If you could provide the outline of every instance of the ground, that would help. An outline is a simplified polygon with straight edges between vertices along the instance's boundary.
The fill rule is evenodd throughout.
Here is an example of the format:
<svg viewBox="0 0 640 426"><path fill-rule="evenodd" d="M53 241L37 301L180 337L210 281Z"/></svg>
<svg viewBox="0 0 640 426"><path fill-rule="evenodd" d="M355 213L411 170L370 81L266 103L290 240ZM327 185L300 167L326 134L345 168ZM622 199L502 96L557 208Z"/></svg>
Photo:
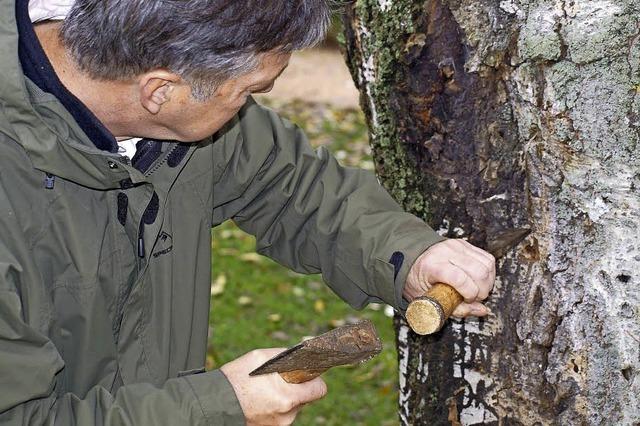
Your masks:
<svg viewBox="0 0 640 426"><path fill-rule="evenodd" d="M353 108L359 108L359 93L355 87L348 69L340 52L336 49L313 49L293 54L288 67L276 83L272 91L268 94L260 97L262 99L269 99L281 102L290 102L296 100L304 100L314 103L326 104L338 109Z"/></svg>

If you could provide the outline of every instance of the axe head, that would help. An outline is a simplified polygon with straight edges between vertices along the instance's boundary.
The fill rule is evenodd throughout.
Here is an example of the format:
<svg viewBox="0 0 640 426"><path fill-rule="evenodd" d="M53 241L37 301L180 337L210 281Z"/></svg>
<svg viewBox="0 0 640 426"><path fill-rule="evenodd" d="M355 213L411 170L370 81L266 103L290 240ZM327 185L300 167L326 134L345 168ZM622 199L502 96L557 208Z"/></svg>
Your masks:
<svg viewBox="0 0 640 426"><path fill-rule="evenodd" d="M373 325L368 319L357 324L342 326L303 342L279 354L250 373L251 376L271 373L275 372L282 373L303 370L326 370L336 366L354 364L364 362L372 358L382 350L382 344Z"/></svg>

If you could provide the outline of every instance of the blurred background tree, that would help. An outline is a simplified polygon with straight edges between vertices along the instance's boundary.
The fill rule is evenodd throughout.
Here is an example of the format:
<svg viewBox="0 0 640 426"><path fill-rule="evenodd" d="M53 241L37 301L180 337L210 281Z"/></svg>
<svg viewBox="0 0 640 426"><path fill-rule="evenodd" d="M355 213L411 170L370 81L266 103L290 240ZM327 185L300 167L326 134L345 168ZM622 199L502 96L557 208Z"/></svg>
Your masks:
<svg viewBox="0 0 640 426"><path fill-rule="evenodd" d="M640 246L640 151L638 147L640 119L640 6L636 0L503 0L359 0L349 3L345 20L348 63L360 91L370 132L375 169L387 189L408 210L422 217L445 236L466 238L482 248L505 247L498 264L500 278L488 303L495 313L485 320L454 321L435 337L416 337L400 318L396 318L400 364L400 419L404 425L477 424L640 424ZM523 230L531 232L523 239L512 238Z"/></svg>

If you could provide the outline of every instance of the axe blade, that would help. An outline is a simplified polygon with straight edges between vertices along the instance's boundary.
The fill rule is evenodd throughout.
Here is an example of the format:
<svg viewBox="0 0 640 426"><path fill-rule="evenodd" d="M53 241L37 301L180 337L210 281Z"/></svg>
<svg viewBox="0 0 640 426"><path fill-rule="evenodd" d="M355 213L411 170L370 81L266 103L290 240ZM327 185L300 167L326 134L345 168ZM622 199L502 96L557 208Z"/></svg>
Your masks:
<svg viewBox="0 0 640 426"><path fill-rule="evenodd" d="M342 326L303 342L277 355L250 373L251 376L272 373L283 373L297 371L313 371L326 370L336 366L362 363L376 356L382 349L382 344L373 325L368 319L357 324Z"/></svg>

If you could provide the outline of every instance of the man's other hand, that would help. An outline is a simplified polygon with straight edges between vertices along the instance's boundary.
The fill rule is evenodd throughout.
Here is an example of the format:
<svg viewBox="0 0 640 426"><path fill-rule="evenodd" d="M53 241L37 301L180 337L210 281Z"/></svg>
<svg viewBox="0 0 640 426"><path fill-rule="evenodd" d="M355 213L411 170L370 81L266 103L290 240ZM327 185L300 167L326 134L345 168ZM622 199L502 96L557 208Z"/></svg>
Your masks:
<svg viewBox="0 0 640 426"><path fill-rule="evenodd" d="M285 349L279 348L254 350L222 366L221 369L231 384L241 405L248 426L266 425L273 426L288 425L292 424L300 408L306 404L322 398L327 394L327 387L324 381L319 377L308 382L300 384L290 384L286 382L276 373L257 376L249 376L250 372Z"/></svg>
<svg viewBox="0 0 640 426"><path fill-rule="evenodd" d="M458 306L452 315L457 317L476 316L486 316L490 310L480 302L486 299L493 287L496 273L495 268L495 258L489 253L472 245L464 240L456 239L449 239L434 245L420 255L411 268L407 277L403 295L408 301L424 295L431 286L436 283L443 283L448 284L457 290L463 297L465 302Z"/></svg>

